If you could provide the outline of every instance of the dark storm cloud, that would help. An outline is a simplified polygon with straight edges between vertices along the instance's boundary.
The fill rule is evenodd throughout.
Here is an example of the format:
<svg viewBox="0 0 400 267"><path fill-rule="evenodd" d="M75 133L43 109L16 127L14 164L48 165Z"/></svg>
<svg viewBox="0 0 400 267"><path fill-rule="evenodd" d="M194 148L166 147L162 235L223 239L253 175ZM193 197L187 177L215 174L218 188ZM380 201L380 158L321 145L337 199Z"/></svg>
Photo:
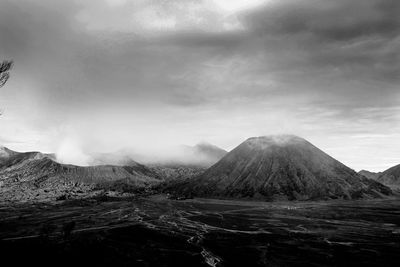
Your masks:
<svg viewBox="0 0 400 267"><path fill-rule="evenodd" d="M319 95L322 99L334 101L343 101L350 106L397 104L397 84L400 80L400 17L400 2L388 0L325 1L319 0L288 1L271 1L262 8L245 12L239 16L245 30L240 31L214 34L201 32L181 33L173 36L173 43L193 53L207 49L209 53L205 55L219 59L234 56L245 58L245 63L240 65L248 70L232 77L239 79L250 73L254 80L264 80L267 75L281 85L279 91L283 94L293 93ZM254 94L248 84L243 93L244 99L250 95L271 94L270 90L263 88L254 88L259 92ZM360 94L367 95L366 102L360 100ZM240 95L241 91L231 89L231 93Z"/></svg>
<svg viewBox="0 0 400 267"><path fill-rule="evenodd" d="M112 31L88 30L85 25L76 19L82 7L79 2L63 2L43 1L39 3L32 1L23 1L19 2L7 1L2 3L0 11L1 23L0 33L1 39L0 54L12 58L16 63L16 74L36 86L36 99L47 105L54 105L64 114L68 114L66 109L75 107L87 108L93 105L100 105L106 100L110 105L130 102L142 104L148 102L165 102L177 105L196 105L205 101L207 97L202 95L194 86L189 86L181 79L175 77L195 69L210 57L218 56L217 48L222 47L219 51L223 51L228 43L234 43L217 34L204 34L186 31L182 32L148 34L140 32ZM110 8L109 17L110 21L116 16ZM82 5L97 6L89 1ZM197 50L195 46L203 48ZM122 13L127 16L129 12Z"/></svg>
<svg viewBox="0 0 400 267"><path fill-rule="evenodd" d="M389 0L324 1L320 0L270 1L262 8L250 10L239 16L239 22L243 24L241 30L213 32L196 27L145 36L133 31L90 31L76 18L83 6L77 3L30 2L21 3L6 2L2 4L1 24L2 48L3 54L11 55L25 71L26 76L38 82L44 96L53 100L62 99L61 104L65 104L65 98L70 98L73 105L85 105L89 102L98 102L100 98L112 100L126 100L131 98L144 100L168 102L172 104L193 105L221 99L266 95L272 94L270 88L264 88L248 81L266 79L266 73L269 79L281 84L280 92L285 95L295 83L294 91L336 91L340 100L349 86L344 84L347 80L394 82L399 81L399 16L395 15L399 9L400 3ZM220 67L213 70L206 64L224 64L233 57L240 59L226 75L225 85L229 90L219 83L211 71L220 71ZM113 15L113 9L109 10L109 19L121 14L119 21L122 26L124 17L130 14L125 7L124 13ZM369 84L363 88L367 93L376 90L376 86ZM360 89L352 88L349 96L358 94ZM325 84L327 80L334 81L338 88ZM382 90L392 90L391 84ZM235 81L245 77L246 81ZM84 2L90 7L95 5Z"/></svg>
<svg viewBox="0 0 400 267"><path fill-rule="evenodd" d="M352 1L342 0L329 1L321 0L286 0L282 1L274 1L266 5L264 9L251 13L246 17L246 21L252 29L261 34L279 34L283 35L306 34L316 38L320 41L348 41L357 38L373 36L394 37L399 34L399 25L400 19L398 15L400 11L400 3L395 0L356 0Z"/></svg>
<svg viewBox="0 0 400 267"><path fill-rule="evenodd" d="M283 44L282 50L287 49L289 53L294 51L294 55L283 62L283 68L291 67L304 69L337 68L344 68L339 71L356 79L377 79L398 81L400 66L399 54L400 42L400 2L393 0L357 0L353 1L341 0L332 1L314 0L288 0L284 1L273 1L261 10L246 14L243 17L247 27L263 40L266 49L280 49L276 44ZM277 54L284 55L285 51Z"/></svg>

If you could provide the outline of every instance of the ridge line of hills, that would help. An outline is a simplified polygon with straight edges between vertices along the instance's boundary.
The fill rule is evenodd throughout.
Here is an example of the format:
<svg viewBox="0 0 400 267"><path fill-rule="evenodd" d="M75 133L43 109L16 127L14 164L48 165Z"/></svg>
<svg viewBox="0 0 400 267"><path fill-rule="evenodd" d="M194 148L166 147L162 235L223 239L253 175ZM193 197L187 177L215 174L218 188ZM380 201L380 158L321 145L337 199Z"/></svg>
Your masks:
<svg viewBox="0 0 400 267"><path fill-rule="evenodd" d="M361 170L359 173L370 179L372 179L392 188L392 189L396 190L400 190L400 164L398 164L382 172L370 172L365 170Z"/></svg>
<svg viewBox="0 0 400 267"><path fill-rule="evenodd" d="M116 164L105 164L85 167L59 163L55 159L55 155L36 152L16 152L0 146L0 201L43 201L47 199L64 199L70 197L87 197L106 192L117 192L121 195L162 190L178 198L197 196L195 197L257 199L269 201L278 200L303 200L380 198L392 195L391 188L398 189L400 182L400 164L378 175L366 171L356 172L325 153L304 139L293 135L269 136L253 137L246 140L229 153L210 144L200 144L188 150L211 154L214 158L206 164L190 165L179 163L142 165L131 159L126 158Z"/></svg>
<svg viewBox="0 0 400 267"><path fill-rule="evenodd" d="M100 191L105 188L109 190L115 190L123 192L130 192L144 189L154 184L160 183L161 177L151 169L138 163L127 166L114 166L110 165L92 166L77 166L69 164L62 164L55 161L51 154L45 154L38 152L26 152L20 153L4 148L0 152L0 188L1 198L16 201L21 201L33 199L38 200L48 197L54 198L72 195L78 196L80 195L84 196L93 192Z"/></svg>

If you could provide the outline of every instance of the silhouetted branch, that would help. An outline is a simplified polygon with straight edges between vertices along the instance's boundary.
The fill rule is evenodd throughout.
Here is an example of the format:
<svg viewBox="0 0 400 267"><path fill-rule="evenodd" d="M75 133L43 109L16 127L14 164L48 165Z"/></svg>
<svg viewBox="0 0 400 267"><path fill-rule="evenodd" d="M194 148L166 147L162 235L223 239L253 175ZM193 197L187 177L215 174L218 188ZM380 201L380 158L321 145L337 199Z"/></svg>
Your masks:
<svg viewBox="0 0 400 267"><path fill-rule="evenodd" d="M0 63L0 87L1 87L6 83L10 76L9 72L11 69L13 65L13 62L11 61L7 61L7 60Z"/></svg>

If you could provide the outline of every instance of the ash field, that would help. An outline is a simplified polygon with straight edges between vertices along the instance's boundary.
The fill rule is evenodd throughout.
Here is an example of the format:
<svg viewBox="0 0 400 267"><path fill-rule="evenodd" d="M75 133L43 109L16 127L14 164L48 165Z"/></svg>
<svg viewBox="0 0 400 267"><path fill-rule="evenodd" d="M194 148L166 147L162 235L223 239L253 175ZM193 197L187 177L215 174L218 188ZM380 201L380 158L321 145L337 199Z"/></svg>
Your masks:
<svg viewBox="0 0 400 267"><path fill-rule="evenodd" d="M72 200L57 204L27 204L4 207L0 208L0 247L3 261L19 264L31 264L45 266L80 266L84 265L97 266L397 266L400 262L400 199L348 201L339 200L322 202L265 202L199 199L194 199L181 201L167 199L164 195L155 195L150 197L124 200Z"/></svg>

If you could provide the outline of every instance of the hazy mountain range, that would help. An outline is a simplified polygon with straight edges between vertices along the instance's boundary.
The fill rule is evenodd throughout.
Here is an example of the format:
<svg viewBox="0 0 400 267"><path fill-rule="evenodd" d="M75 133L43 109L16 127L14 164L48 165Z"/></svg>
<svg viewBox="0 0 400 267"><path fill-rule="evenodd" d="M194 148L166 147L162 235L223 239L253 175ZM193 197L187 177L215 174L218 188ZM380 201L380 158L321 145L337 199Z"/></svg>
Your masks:
<svg viewBox="0 0 400 267"><path fill-rule="evenodd" d="M110 191L122 193L137 193L152 190L163 190L179 197L195 196L225 198L247 198L267 200L300 200L323 199L350 199L384 197L392 194L390 187L397 189L400 181L400 165L392 168L379 175L365 171L358 173L331 157L307 141L299 137L290 135L251 137L229 152L207 143L202 143L195 146L181 146L178 153L174 152L174 157L161 161L157 159L144 165L137 162L134 153L117 153L99 154L93 158L93 166L76 166L57 162L55 155L36 152L21 153L2 147L0 151L0 195L2 201L32 201L59 198L66 195L70 197L86 197L98 192Z"/></svg>
<svg viewBox="0 0 400 267"><path fill-rule="evenodd" d="M160 182L161 178L159 175L147 167L135 162L130 162L130 166L114 166L108 165L84 167L58 163L51 154L43 154L39 152L29 152L21 153L10 150L6 148L0 148L0 187L1 199L18 200L22 201L50 197L55 198L65 194L85 194L93 190L102 188L124 190L124 191L139 190Z"/></svg>

